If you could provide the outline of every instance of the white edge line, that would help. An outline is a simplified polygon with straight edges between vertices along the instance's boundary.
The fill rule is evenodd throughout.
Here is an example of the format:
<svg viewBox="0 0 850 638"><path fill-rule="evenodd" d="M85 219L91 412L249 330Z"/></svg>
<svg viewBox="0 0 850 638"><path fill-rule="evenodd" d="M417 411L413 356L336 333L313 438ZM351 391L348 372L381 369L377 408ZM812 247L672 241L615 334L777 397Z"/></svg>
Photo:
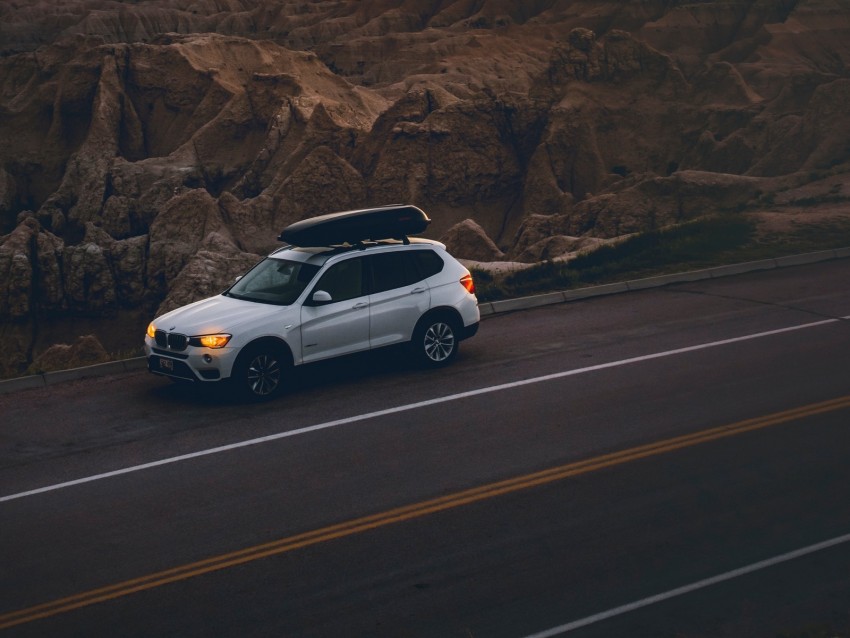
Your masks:
<svg viewBox="0 0 850 638"><path fill-rule="evenodd" d="M208 449L94 475L0 497L1 503L58 490L87 483L242 448L265 443L362 421L471 397L596 371L746 341L829 324L850 318L850 317L834 318L727 339L580 368L468 391L345 418Z"/></svg>
<svg viewBox="0 0 850 638"><path fill-rule="evenodd" d="M793 551L718 575L628 604L624 605L599 613L538 633L527 636L525 638L550 638L609 619L642 608L649 606L707 587L730 580L801 557L833 547L850 541L850 534L841 536Z"/></svg>

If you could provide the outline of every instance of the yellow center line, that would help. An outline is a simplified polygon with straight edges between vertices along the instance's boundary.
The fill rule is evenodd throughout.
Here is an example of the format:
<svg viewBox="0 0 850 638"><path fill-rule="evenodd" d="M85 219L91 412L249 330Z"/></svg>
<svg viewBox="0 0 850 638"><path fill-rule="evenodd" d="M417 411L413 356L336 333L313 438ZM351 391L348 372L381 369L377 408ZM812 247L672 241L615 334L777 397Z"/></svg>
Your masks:
<svg viewBox="0 0 850 638"><path fill-rule="evenodd" d="M850 395L651 443L464 490L440 497L396 508L220 555L9 613L0 614L0 630L157 587L302 548L447 510L611 467L772 426L850 407Z"/></svg>

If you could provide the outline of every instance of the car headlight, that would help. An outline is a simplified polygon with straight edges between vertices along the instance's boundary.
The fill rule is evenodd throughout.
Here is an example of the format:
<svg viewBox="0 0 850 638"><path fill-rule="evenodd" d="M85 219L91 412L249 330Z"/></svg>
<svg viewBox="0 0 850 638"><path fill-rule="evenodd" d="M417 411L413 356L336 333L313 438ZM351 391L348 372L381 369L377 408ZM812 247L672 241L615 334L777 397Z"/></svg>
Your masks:
<svg viewBox="0 0 850 638"><path fill-rule="evenodd" d="M152 321L148 326L146 332L147 336L154 340L155 337L156 327L154 323Z"/></svg>
<svg viewBox="0 0 850 638"><path fill-rule="evenodd" d="M190 345L196 346L200 346L214 349L223 348L228 343L232 336L229 334L215 334L211 335L204 335L192 337L189 340Z"/></svg>

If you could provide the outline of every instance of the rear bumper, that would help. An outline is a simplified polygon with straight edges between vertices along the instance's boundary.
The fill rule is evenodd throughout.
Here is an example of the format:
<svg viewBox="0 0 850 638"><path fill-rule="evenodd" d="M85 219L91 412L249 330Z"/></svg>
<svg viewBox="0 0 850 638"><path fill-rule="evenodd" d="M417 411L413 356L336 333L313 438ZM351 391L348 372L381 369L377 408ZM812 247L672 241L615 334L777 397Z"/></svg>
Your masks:
<svg viewBox="0 0 850 638"><path fill-rule="evenodd" d="M480 322L477 321L465 327L461 330L459 337L461 341L472 337L477 333L479 328Z"/></svg>

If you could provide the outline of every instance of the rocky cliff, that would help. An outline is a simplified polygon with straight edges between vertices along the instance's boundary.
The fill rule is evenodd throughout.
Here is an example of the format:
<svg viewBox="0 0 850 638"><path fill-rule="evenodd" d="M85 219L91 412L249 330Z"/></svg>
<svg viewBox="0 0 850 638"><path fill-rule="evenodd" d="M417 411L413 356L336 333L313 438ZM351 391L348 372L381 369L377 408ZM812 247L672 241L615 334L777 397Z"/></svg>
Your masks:
<svg viewBox="0 0 850 638"><path fill-rule="evenodd" d="M0 1L0 333L7 337L0 375L19 374L50 344L95 332L112 350L136 347L148 316L219 290L272 247L283 226L308 216L362 206L409 201L423 207L434 219L429 235L444 239L460 256L481 261L550 259L581 245L716 212L775 203L804 187L844 205L850 194L850 9L850 0L648 1L644 2L544 0L338 0L330 2L251 0L81 0L56 3Z"/></svg>

